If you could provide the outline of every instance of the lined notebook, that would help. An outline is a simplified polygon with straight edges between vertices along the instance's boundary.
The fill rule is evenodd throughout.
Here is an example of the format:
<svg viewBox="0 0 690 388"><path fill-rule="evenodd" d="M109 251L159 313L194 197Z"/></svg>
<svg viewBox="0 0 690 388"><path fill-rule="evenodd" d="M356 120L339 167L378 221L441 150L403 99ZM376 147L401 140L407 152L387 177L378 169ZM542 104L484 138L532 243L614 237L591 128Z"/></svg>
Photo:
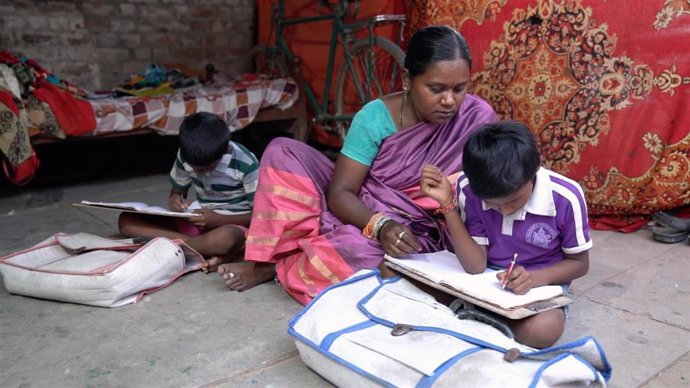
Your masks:
<svg viewBox="0 0 690 388"><path fill-rule="evenodd" d="M195 202L189 207L188 212L175 212L159 206L151 206L141 202L119 202L115 203L97 202L83 200L79 203L72 204L75 206L97 208L123 211L137 213L175 217L188 217L198 215L193 212L194 208L198 208L198 202ZM196 203L196 207L192 206Z"/></svg>
<svg viewBox="0 0 690 388"><path fill-rule="evenodd" d="M487 269L484 273L475 275L467 274L453 252L446 251L430 253L413 254L400 258L394 258L386 255L384 259L434 283L443 285L461 293L507 310L523 307L532 303L562 296L562 288L557 285L551 285L532 288L529 292L523 295L518 295L508 290L503 290L496 276L497 270Z"/></svg>

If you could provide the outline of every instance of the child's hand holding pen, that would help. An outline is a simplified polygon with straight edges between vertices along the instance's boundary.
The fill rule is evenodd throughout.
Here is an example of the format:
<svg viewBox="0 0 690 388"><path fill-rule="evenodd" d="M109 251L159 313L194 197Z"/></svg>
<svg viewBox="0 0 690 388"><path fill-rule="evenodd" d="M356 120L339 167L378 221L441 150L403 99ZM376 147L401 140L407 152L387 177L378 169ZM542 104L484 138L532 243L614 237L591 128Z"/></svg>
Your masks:
<svg viewBox="0 0 690 388"><path fill-rule="evenodd" d="M185 199L183 193L172 192L169 198L169 208L174 211L183 212L187 210L189 203Z"/></svg>
<svg viewBox="0 0 690 388"><path fill-rule="evenodd" d="M182 194L179 194L179 196L181 204L182 211L186 211L188 209L189 205L189 204L186 200Z"/></svg>
<svg viewBox="0 0 690 388"><path fill-rule="evenodd" d="M508 282L509 282L510 278L515 266L518 254L514 252L513 258L510 263L509 267L505 274L505 275L502 280L501 285L502 289L505 289Z"/></svg>
<svg viewBox="0 0 690 388"><path fill-rule="evenodd" d="M517 253L515 253L507 270L498 273L497 278L501 283L501 287L511 291L516 294L525 294L532 288L531 286L532 282L530 273L523 266L517 265Z"/></svg>

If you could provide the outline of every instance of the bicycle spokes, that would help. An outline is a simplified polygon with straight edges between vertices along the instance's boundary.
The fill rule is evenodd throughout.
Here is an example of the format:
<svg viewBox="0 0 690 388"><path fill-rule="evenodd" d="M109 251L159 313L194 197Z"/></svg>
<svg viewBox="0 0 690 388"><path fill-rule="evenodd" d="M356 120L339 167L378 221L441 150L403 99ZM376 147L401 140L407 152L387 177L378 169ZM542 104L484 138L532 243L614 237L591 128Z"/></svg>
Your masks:
<svg viewBox="0 0 690 388"><path fill-rule="evenodd" d="M371 41L367 38L355 42L346 54L338 75L335 100L336 115L343 116L352 115L366 103L374 99L402 89L402 81L404 54L400 48L392 42L384 38L377 37ZM340 125L341 130L347 126Z"/></svg>
<svg viewBox="0 0 690 388"><path fill-rule="evenodd" d="M379 46L365 46L353 54L351 69L344 85L344 96L345 106L354 107L355 111L365 103L381 96L397 91L401 86L401 81L400 77L401 70L392 55L387 52Z"/></svg>

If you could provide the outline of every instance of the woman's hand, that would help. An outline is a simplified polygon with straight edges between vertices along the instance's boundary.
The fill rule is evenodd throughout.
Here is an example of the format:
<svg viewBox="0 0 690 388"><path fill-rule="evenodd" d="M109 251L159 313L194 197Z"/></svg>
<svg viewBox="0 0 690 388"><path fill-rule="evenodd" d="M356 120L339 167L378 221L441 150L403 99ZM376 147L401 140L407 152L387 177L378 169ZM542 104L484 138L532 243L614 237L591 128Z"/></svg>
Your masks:
<svg viewBox="0 0 690 388"><path fill-rule="evenodd" d="M408 227L396 221L389 221L383 226L379 232L378 239L385 253L391 256L396 257L402 256L407 254L416 253L421 250L421 246Z"/></svg>
<svg viewBox="0 0 690 388"><path fill-rule="evenodd" d="M423 168L420 180L420 186L423 193L439 202L441 209L452 203L453 199L452 189L449 181L445 175L435 166L427 163Z"/></svg>
<svg viewBox="0 0 690 388"><path fill-rule="evenodd" d="M519 295L526 294L532 287L532 278L530 272L526 270L523 266L515 266L509 276L507 280L505 289L510 290L514 293ZM507 271L502 271L497 274L497 278L502 285L507 274Z"/></svg>

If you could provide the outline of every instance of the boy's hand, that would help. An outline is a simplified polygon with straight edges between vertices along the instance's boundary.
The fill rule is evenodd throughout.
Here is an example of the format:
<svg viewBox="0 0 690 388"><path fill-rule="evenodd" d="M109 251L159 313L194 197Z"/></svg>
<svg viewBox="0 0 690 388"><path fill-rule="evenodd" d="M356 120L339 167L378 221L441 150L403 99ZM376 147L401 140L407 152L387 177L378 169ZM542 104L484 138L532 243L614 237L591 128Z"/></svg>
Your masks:
<svg viewBox="0 0 690 388"><path fill-rule="evenodd" d="M169 198L169 207L172 211L181 212L185 212L187 209L189 204L188 203L181 194L171 194Z"/></svg>
<svg viewBox="0 0 690 388"><path fill-rule="evenodd" d="M435 166L427 163L423 168L420 180L420 186L423 193L439 202L440 206L443 207L447 205L453 201L452 189L449 181L445 175Z"/></svg>
<svg viewBox="0 0 690 388"><path fill-rule="evenodd" d="M205 208L194 210L194 212L198 215L193 217L188 218L188 221L192 223L196 226L203 229L209 229L214 228L222 224L219 220L222 216L212 210Z"/></svg>
<svg viewBox="0 0 690 388"><path fill-rule="evenodd" d="M508 279L506 285L506 289L511 291L516 294L522 295L527 293L532 287L532 281L531 277L530 272L526 270L523 266L515 266ZM503 283L505 277L508 271L501 271L496 275L500 283Z"/></svg>

